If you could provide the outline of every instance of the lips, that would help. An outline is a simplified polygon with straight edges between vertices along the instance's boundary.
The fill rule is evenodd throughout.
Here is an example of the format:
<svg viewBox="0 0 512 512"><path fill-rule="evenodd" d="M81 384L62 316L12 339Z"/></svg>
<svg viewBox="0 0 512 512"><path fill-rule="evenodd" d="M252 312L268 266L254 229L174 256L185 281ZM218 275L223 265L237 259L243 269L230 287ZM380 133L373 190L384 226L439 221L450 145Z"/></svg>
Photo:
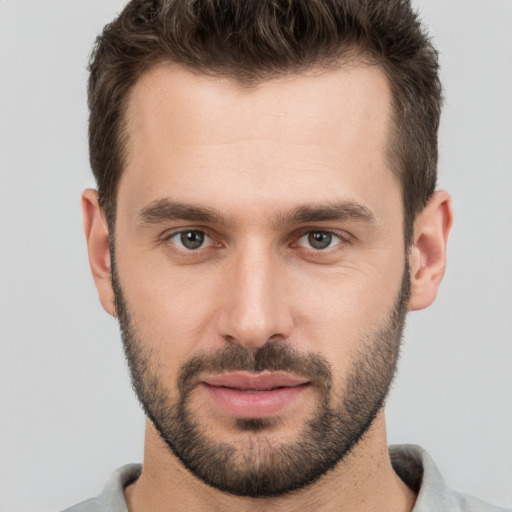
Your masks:
<svg viewBox="0 0 512 512"><path fill-rule="evenodd" d="M289 406L310 386L307 379L299 378L283 373L267 373L253 374L242 372L233 373L210 376L202 379L202 386L213 403L228 415L241 418L260 418L272 416L281 412Z"/></svg>
<svg viewBox="0 0 512 512"><path fill-rule="evenodd" d="M248 390L259 391L268 391L277 388L298 386L307 383L308 379L300 379L288 374L280 373L267 373L253 374L238 372L234 373L217 375L205 378L203 382L211 386L230 388L246 391Z"/></svg>

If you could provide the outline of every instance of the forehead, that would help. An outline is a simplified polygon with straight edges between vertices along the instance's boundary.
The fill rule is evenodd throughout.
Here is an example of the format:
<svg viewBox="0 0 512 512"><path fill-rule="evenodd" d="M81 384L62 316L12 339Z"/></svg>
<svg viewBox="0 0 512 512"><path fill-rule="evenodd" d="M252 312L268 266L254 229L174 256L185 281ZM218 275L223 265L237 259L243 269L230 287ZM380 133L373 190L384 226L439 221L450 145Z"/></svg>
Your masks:
<svg viewBox="0 0 512 512"><path fill-rule="evenodd" d="M387 78L380 67L360 64L329 71L312 69L299 75L293 74L261 82L254 86L245 86L228 77L215 77L192 73L179 66L168 63L159 65L142 75L131 91L128 102L127 117L131 135L149 129L148 136L163 127L154 123L161 119L166 125L167 131L172 128L170 118L164 119L166 113L174 117L174 126L179 129L173 133L173 141L177 145L184 141L204 143L205 139L210 143L225 142L227 136L232 140L235 127L240 139L246 136L287 137L295 142L301 142L301 136L307 137L307 142L322 137L324 144L338 144L343 140L342 136L363 129L367 132L387 127L390 117L391 96ZM305 125L297 126L295 121L303 121ZM213 123L217 129L213 132L209 130ZM194 120L201 120L201 125L193 124Z"/></svg>
<svg viewBox="0 0 512 512"><path fill-rule="evenodd" d="M234 196L250 201L255 196L278 201L294 197L299 204L307 195L311 201L323 201L326 193L356 196L374 190L379 178L398 186L387 163L388 135L391 118L391 95L388 81L380 68L362 65L328 71L313 70L301 75L292 75L262 82L254 87L244 87L231 78L197 75L175 65L165 64L152 69L142 76L131 91L127 111L127 153L126 164L119 187L119 202L127 194L133 208L139 208L153 200L178 194L188 201L212 203L217 199L225 201Z"/></svg>

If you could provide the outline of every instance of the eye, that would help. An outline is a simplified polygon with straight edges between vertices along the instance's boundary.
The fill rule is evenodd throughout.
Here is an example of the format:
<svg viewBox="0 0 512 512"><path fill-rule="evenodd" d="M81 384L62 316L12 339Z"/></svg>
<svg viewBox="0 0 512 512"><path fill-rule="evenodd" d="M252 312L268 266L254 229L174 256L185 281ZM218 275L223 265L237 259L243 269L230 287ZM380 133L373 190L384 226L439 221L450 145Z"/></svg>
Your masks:
<svg viewBox="0 0 512 512"><path fill-rule="evenodd" d="M181 249L192 251L200 249L212 244L212 240L205 232L198 230L186 230L184 231L177 232L168 237L168 240Z"/></svg>
<svg viewBox="0 0 512 512"><path fill-rule="evenodd" d="M298 241L298 245L302 247L308 248L312 248L316 250L324 250L335 246L344 241L340 236L332 232L328 231L314 230L316 231L310 231L301 236Z"/></svg>

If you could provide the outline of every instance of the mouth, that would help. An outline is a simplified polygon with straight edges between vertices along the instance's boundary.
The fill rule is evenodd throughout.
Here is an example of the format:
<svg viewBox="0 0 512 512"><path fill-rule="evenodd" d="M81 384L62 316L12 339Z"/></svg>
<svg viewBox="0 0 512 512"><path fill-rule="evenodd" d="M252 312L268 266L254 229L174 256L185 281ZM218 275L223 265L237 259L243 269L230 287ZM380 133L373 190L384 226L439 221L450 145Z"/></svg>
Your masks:
<svg viewBox="0 0 512 512"><path fill-rule="evenodd" d="M283 373L272 373L266 372L258 374L253 374L242 372L238 372L205 377L200 383L213 403L225 413L235 418L264 418L278 414L294 402L310 387L310 383L307 379L299 378Z"/></svg>

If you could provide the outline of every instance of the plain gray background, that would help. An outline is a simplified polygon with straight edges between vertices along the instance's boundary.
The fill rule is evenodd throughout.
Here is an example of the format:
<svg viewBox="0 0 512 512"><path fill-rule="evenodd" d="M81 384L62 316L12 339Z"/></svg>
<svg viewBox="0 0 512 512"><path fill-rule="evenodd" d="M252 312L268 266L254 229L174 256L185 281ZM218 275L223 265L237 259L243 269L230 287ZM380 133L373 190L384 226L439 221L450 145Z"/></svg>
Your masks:
<svg viewBox="0 0 512 512"><path fill-rule="evenodd" d="M0 511L26 512L58 510L98 493L114 468L125 463L142 460L143 416L130 389L115 321L102 311L90 277L81 227L80 192L91 183L86 146L86 62L95 36L122 6L121 0L0 0L0 263L0 285ZM450 244L448 272L436 303L428 310L410 315L399 373L388 404L389 442L411 442L423 445L435 459L450 486L502 505L512 506L512 2L508 0L425 0L416 2L440 52L446 99L441 132L440 185L453 194L456 222Z"/></svg>

